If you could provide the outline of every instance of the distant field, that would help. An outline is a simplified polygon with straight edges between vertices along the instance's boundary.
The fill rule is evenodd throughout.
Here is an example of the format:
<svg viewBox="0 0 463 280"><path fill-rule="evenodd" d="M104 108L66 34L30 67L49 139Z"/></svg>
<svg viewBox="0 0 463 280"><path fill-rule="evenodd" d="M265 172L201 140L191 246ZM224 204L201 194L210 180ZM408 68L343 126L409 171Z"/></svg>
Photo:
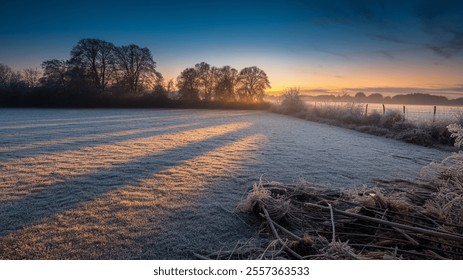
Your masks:
<svg viewBox="0 0 463 280"><path fill-rule="evenodd" d="M402 112L405 105L405 119L409 121L421 123L430 123L434 120L437 122L455 122L463 117L463 106L436 106L436 114L434 119L434 106L430 105L413 105L391 104L384 104L386 111L396 110ZM367 103L358 103L336 102L328 102L306 101L306 103L315 106L325 107L329 106L334 107L340 107L344 108L347 106L353 106L357 107L364 112L366 107ZM368 115L376 111L382 114L383 110L383 104L375 103L368 103Z"/></svg>

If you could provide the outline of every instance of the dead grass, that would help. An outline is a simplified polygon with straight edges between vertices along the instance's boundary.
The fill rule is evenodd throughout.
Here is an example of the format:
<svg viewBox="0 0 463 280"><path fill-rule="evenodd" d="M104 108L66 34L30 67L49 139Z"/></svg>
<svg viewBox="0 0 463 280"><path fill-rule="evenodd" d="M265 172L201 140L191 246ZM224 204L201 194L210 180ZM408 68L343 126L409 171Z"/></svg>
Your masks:
<svg viewBox="0 0 463 280"><path fill-rule="evenodd" d="M402 113L396 110L390 110L382 114L376 111L366 114L364 105L359 103L339 103L316 105L310 104L306 104L295 89L291 89L287 94L283 95L281 104L272 106L270 110L276 113L288 115L303 119L356 130L361 132L379 136L383 136L406 142L424 146L434 146L439 147L446 146L450 146L461 141L462 137L458 138L458 133L454 133L455 142L450 136L451 134L447 128L449 122L418 123L407 121ZM458 128L456 124L452 126L456 132Z"/></svg>
<svg viewBox="0 0 463 280"><path fill-rule="evenodd" d="M456 153L439 163L433 163L423 168L418 179L414 181L377 181L374 186L361 186L344 190L336 190L324 188L305 183L298 185L287 185L260 182L254 185L248 196L243 200L239 207L241 211L255 214L261 221L260 228L256 237L252 242L240 243L237 250L228 253L228 258L243 259L463 259L463 153ZM224 258L221 254L203 254L204 258Z"/></svg>

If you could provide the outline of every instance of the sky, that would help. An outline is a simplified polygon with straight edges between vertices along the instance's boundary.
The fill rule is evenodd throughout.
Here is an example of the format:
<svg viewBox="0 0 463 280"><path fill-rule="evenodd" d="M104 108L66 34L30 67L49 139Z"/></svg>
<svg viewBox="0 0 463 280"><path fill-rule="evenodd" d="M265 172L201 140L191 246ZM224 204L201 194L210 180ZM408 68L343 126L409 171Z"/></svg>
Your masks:
<svg viewBox="0 0 463 280"><path fill-rule="evenodd" d="M304 93L314 94L351 93L362 91L366 93L401 94L416 92L446 95L450 97L463 97L463 1L442 0L438 1L398 1L394 0L384 1L351 0L347 1L308 0L204 1L156 1L116 1L63 1L44 0L40 1L2 0L0 4L0 62L18 70L25 68L40 68L41 61L52 59L68 59L70 51L82 38L96 38L108 41L120 46L133 43L150 49L158 69L166 79L176 78L182 70L203 61L218 67L229 65L239 70L249 66L257 66L267 73L272 86L268 93L276 93L291 87L297 87Z"/></svg>

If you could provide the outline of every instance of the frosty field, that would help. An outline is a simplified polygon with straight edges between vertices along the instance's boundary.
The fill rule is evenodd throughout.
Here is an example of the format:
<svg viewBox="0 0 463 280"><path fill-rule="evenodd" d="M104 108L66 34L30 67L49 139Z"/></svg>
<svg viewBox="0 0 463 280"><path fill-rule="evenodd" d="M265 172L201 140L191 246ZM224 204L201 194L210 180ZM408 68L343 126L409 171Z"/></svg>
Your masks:
<svg viewBox="0 0 463 280"><path fill-rule="evenodd" d="M290 183L304 180L336 188L368 183L375 179L413 179L423 166L434 160L441 160L448 156L448 152L422 147L271 113L249 111L191 110L66 110L0 109L0 259L193 259L193 252L233 247L237 240L249 238L255 234L255 228L249 218L236 210L236 205L262 174L264 180Z"/></svg>

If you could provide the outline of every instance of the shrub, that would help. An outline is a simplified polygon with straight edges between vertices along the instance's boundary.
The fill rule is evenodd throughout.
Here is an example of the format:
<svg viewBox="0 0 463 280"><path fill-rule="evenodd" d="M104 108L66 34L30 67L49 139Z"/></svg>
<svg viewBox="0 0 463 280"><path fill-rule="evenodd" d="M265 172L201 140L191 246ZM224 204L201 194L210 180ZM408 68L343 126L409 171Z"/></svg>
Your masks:
<svg viewBox="0 0 463 280"><path fill-rule="evenodd" d="M360 124L364 122L364 112L363 107L361 104L353 103L348 103L350 104L346 104L344 108L339 108L339 112L341 113L341 121L352 124Z"/></svg>
<svg viewBox="0 0 463 280"><path fill-rule="evenodd" d="M447 126L448 131L451 133L450 137L455 138L455 142L454 145L457 147L461 147L463 144L463 129L461 125L459 124L451 124Z"/></svg>
<svg viewBox="0 0 463 280"><path fill-rule="evenodd" d="M283 95L282 97L281 106L283 112L287 114L295 114L305 110L306 108L306 104L301 98L300 94L299 89L295 88L291 88L287 90L286 90Z"/></svg>
<svg viewBox="0 0 463 280"><path fill-rule="evenodd" d="M394 125L394 124L405 121L404 120L404 116L400 113L402 112L395 110L391 110L393 111L388 111L382 116L380 121L380 125L386 128L392 129Z"/></svg>
<svg viewBox="0 0 463 280"><path fill-rule="evenodd" d="M436 123L431 125L428 129L430 133L430 136L436 141L441 144L449 145L453 145L453 139L451 138L451 134L445 125L441 123Z"/></svg>
<svg viewBox="0 0 463 280"><path fill-rule="evenodd" d="M392 128L392 130L397 131L411 130L416 128L416 126L414 124L403 120L404 121L400 121L393 123Z"/></svg>
<svg viewBox="0 0 463 280"><path fill-rule="evenodd" d="M429 132L429 130L421 128L414 128L412 129L408 129L401 131L400 131L393 137L397 140L405 141L406 142L420 145L425 146L432 146L434 142Z"/></svg>
<svg viewBox="0 0 463 280"><path fill-rule="evenodd" d="M381 117L381 115L378 111L374 110L373 112L365 117L365 123L369 125L378 125L380 123L382 115Z"/></svg>
<svg viewBox="0 0 463 280"><path fill-rule="evenodd" d="M377 125L369 125L365 126L359 126L356 130L361 132L370 134L378 136L385 136L389 134L390 132L388 129L376 126Z"/></svg>

